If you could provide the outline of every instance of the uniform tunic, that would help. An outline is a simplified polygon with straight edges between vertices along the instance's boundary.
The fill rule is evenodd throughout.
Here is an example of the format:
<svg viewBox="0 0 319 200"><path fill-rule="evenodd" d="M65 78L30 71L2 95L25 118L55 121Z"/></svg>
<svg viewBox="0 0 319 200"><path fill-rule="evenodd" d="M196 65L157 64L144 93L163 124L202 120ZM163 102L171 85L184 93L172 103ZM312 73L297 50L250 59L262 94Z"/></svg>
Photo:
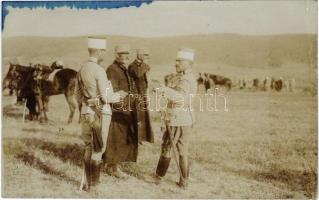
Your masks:
<svg viewBox="0 0 319 200"><path fill-rule="evenodd" d="M170 157L170 151L171 147L168 133L169 134L168 130L170 130L173 140L174 145L176 145L178 152L180 156L187 156L188 152L188 138L191 131L191 127L195 121L193 109L191 109L192 103L192 95L195 95L197 90L197 82L192 72L186 72L182 74L178 74L175 78L171 80L169 87L164 87L164 93L169 101L168 106L166 113L166 120L168 120L167 126L163 136L162 151L162 155L165 157Z"/></svg>
<svg viewBox="0 0 319 200"><path fill-rule="evenodd" d="M88 99L93 98L100 96L106 99L110 98L111 94L107 94L107 88L111 88L106 75L102 67L97 64L97 58L90 57L88 62L79 70L78 75L78 81L76 93L77 99L81 102L82 106L81 113L81 122L82 136L85 146L85 152L84 159L86 162L90 161L92 153L95 152L102 151L97 147L96 143L99 140L95 140L93 135L95 134L94 131L100 131L100 134L94 135L99 136L102 134L107 134L109 126L109 122L111 114L112 114L110 109L109 104L104 105L102 112L98 111L94 105L89 105L87 101ZM99 144L100 148L103 144Z"/></svg>

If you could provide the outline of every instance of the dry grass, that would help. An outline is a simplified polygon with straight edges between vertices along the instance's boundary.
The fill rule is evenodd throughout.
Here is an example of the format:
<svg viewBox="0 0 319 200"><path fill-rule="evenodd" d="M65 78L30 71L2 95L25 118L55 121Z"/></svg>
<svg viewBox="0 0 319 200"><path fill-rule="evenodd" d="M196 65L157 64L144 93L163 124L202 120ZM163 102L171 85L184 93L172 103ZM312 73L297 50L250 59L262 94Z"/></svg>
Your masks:
<svg viewBox="0 0 319 200"><path fill-rule="evenodd" d="M179 178L173 162L163 182L159 185L154 184L153 176L160 150L160 141L159 122L155 121L153 125L156 133L156 143L153 145L145 143L139 148L139 159L137 163L126 163L122 165L122 170L131 175L128 180L117 180L103 173L102 184L90 194L77 191L80 182L82 149L79 128L76 122L68 126L63 125L66 120L62 118L62 112L67 109L62 96L53 97L50 109L56 112L50 112L51 124L47 125L40 125L34 121L21 124L21 115L10 115L10 107L12 113L18 112L16 107L8 106L3 118L4 170L4 181L3 196L8 197L87 197L132 198L306 198L315 198L317 169L316 105L315 98L309 95L256 92L229 92L229 112L197 112L198 121L191 136L191 184L189 189L185 191L178 189L173 182ZM4 97L4 103L8 102L9 97Z"/></svg>
<svg viewBox="0 0 319 200"><path fill-rule="evenodd" d="M37 122L27 122L22 125L22 106L12 106L13 97L3 96L3 183L2 193L4 197L53 197L86 198L90 197L103 198L271 198L315 198L317 183L317 103L316 90L317 86L316 67L310 64L288 62L277 68L247 66L247 68L235 66L231 64L220 64L218 55L214 58L216 63L205 64L204 60L210 60L210 55L200 56L202 52L198 51L198 63L194 66L195 70L225 75L233 79L271 76L296 77L297 93L257 92L233 90L227 94L229 112L224 112L222 101L218 101L218 112L197 112L197 122L190 137L191 180L189 189L185 191L174 186L178 176L174 161L161 184L156 185L152 177L155 170L160 152L161 133L158 113L152 112L152 119L156 142L152 144L144 143L139 149L138 163L123 163L122 170L131 176L126 180L118 180L103 173L101 184L92 193L79 192L81 169L81 162L83 151L79 125L77 123L77 112L72 124L66 125L67 117L69 110L63 95L51 97L48 116L50 120L49 125L41 125ZM84 50L85 43L83 38L70 40L68 48L57 47L48 49L39 39L33 37L32 41L38 41L37 45L45 50L43 54L37 48L31 49L26 38L12 42L11 48L7 48L3 59L5 64L17 53L22 54L32 62L40 61L48 64L57 59L61 59L70 67L78 69L87 56ZM158 61L163 57L156 51L158 44L152 47L155 54L149 79L159 79L173 70L173 46L164 59L165 65ZM136 46L141 41L130 38L129 43ZM108 64L113 58L111 52L106 60ZM18 53L14 48L17 41L20 45ZM174 46L184 44L182 39ZM231 62L241 59L238 55ZM73 52L76 48L84 51ZM62 44L66 39L56 42ZM8 70L4 64L3 71ZM9 39L6 45L10 47ZM146 41L146 46L152 42ZM258 58L253 61L258 64ZM226 52L220 52L223 56Z"/></svg>

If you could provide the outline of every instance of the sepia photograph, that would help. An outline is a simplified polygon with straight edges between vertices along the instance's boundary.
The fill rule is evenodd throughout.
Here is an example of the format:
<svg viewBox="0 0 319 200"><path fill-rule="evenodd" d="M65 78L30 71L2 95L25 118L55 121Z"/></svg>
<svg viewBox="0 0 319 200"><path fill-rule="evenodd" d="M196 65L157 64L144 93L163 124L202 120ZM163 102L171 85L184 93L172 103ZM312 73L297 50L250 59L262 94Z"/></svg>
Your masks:
<svg viewBox="0 0 319 200"><path fill-rule="evenodd" d="M318 2L314 0L262 0L172 1L132 0L110 1L2 1L1 41L1 92L1 198L77 198L131 199L317 199L318 137L318 48Z"/></svg>

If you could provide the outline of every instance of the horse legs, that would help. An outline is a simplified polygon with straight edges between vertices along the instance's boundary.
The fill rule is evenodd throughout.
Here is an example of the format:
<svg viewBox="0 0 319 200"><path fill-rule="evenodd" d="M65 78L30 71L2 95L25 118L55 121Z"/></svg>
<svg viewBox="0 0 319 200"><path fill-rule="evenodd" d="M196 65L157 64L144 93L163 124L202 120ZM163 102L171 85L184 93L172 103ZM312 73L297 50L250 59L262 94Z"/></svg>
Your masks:
<svg viewBox="0 0 319 200"><path fill-rule="evenodd" d="M29 112L29 120L32 121L32 120L37 118L36 105L36 98L35 100L34 96L29 96L27 99L26 107L28 108Z"/></svg>
<svg viewBox="0 0 319 200"><path fill-rule="evenodd" d="M79 123L80 125L81 121L81 114L82 106L81 102L78 102L79 116L78 124Z"/></svg>
<svg viewBox="0 0 319 200"><path fill-rule="evenodd" d="M43 109L44 119L46 123L48 122L48 118L46 113L48 112L49 98L49 96L43 96L42 100L43 104Z"/></svg>
<svg viewBox="0 0 319 200"><path fill-rule="evenodd" d="M65 95L65 97L69 106L70 112L68 120L68 124L70 124L72 122L74 114L76 107L76 103L74 97L74 95L69 94L71 93L66 92Z"/></svg>
<svg viewBox="0 0 319 200"><path fill-rule="evenodd" d="M44 123L45 116L44 115L44 108L42 99L40 94L36 94L35 96L36 98L36 102L38 107L40 118L40 123Z"/></svg>
<svg viewBox="0 0 319 200"><path fill-rule="evenodd" d="M211 87L210 83L208 83L210 82L206 80L204 83L205 89L205 93L209 92L208 91Z"/></svg>
<svg viewBox="0 0 319 200"><path fill-rule="evenodd" d="M227 91L230 91L232 87L232 82L229 81L229 83L228 81L226 85ZM257 89L258 91L258 86Z"/></svg>

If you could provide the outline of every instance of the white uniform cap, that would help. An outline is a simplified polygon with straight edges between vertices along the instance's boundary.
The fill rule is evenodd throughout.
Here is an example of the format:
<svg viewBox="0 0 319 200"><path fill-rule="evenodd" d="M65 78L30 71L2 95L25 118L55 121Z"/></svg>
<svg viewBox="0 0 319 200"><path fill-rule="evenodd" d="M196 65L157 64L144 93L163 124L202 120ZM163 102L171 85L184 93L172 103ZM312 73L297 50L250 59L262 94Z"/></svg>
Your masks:
<svg viewBox="0 0 319 200"><path fill-rule="evenodd" d="M175 59L179 60L183 60L194 61L194 51L192 49L186 48L182 48L184 49L179 49L179 51L177 53L177 58Z"/></svg>
<svg viewBox="0 0 319 200"><path fill-rule="evenodd" d="M56 65L59 66L63 66L64 64L62 61L58 60L57 62L56 60Z"/></svg>
<svg viewBox="0 0 319 200"><path fill-rule="evenodd" d="M117 45L115 48L115 53L129 53L130 52L130 48L129 45Z"/></svg>
<svg viewBox="0 0 319 200"><path fill-rule="evenodd" d="M98 38L88 38L88 48L91 49L100 49L105 50L106 48L107 42L106 44L106 39Z"/></svg>

